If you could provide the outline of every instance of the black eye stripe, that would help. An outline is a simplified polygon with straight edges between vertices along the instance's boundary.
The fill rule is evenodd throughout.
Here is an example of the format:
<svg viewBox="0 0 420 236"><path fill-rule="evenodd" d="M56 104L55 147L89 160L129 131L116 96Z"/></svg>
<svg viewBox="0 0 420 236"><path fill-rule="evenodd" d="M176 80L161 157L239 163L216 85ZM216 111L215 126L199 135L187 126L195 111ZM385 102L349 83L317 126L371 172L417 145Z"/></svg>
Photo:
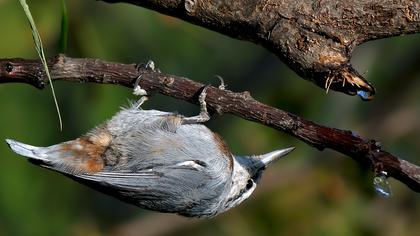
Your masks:
<svg viewBox="0 0 420 236"><path fill-rule="evenodd" d="M247 182L246 187L247 191L248 190L252 188L254 183L253 182L250 178Z"/></svg>

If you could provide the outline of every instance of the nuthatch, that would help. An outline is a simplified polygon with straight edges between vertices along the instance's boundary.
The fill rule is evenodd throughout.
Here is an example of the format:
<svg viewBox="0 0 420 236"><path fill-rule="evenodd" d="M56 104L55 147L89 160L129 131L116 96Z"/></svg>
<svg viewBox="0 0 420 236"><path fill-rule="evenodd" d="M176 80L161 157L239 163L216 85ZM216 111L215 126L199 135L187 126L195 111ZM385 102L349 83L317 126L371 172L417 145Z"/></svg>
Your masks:
<svg viewBox="0 0 420 236"><path fill-rule="evenodd" d="M18 154L25 156L34 164L56 171L92 188L145 209L175 213L189 217L212 217L239 204L250 196L260 179L262 172L269 164L292 151L295 148L288 148L271 152L267 154L246 157L233 155L221 137L200 123L209 120L205 101L206 87L199 97L201 108L200 114L192 117L186 117L177 114L155 110L142 110L140 106L148 97L142 97L137 104L121 110L109 120L77 139L46 147L35 147L12 140L6 140L11 149ZM140 89L137 84L135 91Z"/></svg>

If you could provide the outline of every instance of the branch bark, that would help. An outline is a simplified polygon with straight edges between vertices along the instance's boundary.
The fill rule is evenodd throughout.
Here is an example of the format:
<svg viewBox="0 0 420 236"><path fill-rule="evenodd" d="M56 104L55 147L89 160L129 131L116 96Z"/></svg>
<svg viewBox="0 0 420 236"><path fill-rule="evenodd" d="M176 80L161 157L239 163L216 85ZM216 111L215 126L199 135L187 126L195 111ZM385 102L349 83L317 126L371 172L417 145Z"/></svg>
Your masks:
<svg viewBox="0 0 420 236"><path fill-rule="evenodd" d="M206 101L209 109L214 112L220 113L230 113L242 118L259 123L284 132L295 137L311 146L321 150L328 148L335 150L346 155L375 172L386 171L389 175L402 182L416 192L420 192L420 167L399 158L386 151L374 140L359 136L353 132L323 126L290 113L261 103L252 98L249 92L237 93L227 90L221 90L211 86L207 91ZM148 91L156 91L162 94L197 104L197 97L200 90L204 85L185 78L141 68L137 70L135 64L124 64L104 61L95 59L70 58L63 55L59 55L48 62L53 80L62 80L74 82L90 82L121 85L132 88L139 73L143 76L140 85ZM38 60L15 59L0 59L0 83L16 82L29 84L41 89L48 84L42 65Z"/></svg>
<svg viewBox="0 0 420 236"><path fill-rule="evenodd" d="M262 45L276 55L299 75L303 78L311 81L323 88L339 91L351 95L359 95L365 100L372 99L376 89L354 69L350 63L351 56L355 46L370 40L405 34L420 32L420 2L409 0L367 0L363 1L355 0L340 1L334 0L318 0L314 1L300 0L261 0L257 1L245 0L102 0L110 3L123 2L130 3L176 17L235 38L246 40Z"/></svg>

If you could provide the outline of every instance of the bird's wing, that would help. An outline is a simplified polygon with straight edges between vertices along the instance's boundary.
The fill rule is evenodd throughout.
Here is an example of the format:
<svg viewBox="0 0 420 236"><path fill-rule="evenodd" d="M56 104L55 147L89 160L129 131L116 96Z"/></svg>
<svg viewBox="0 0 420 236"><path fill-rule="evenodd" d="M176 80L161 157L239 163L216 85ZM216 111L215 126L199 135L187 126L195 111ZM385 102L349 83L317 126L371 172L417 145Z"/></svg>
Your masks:
<svg viewBox="0 0 420 236"><path fill-rule="evenodd" d="M164 182L159 184L165 185L170 182L176 182L182 185L194 185L199 184L196 182L201 182L205 179L209 179L210 177L202 163L195 161L186 161L172 166L158 166L154 168L142 170L133 170L133 173L129 170L109 170L92 173L86 173L76 174L75 177L85 180L97 182L103 185L106 185L110 187L121 188L134 189L149 188L158 185L157 181Z"/></svg>
<svg viewBox="0 0 420 236"><path fill-rule="evenodd" d="M168 202L183 202L184 205L190 202L195 202L200 199L216 197L220 195L224 188L215 173L210 172L198 164L188 162L173 166L161 167L157 167L153 169L137 171L133 173L118 171L102 171L95 173L78 174L73 177L75 180L95 189L129 202L134 199L138 202L148 200L154 200ZM168 203L170 206L172 203Z"/></svg>

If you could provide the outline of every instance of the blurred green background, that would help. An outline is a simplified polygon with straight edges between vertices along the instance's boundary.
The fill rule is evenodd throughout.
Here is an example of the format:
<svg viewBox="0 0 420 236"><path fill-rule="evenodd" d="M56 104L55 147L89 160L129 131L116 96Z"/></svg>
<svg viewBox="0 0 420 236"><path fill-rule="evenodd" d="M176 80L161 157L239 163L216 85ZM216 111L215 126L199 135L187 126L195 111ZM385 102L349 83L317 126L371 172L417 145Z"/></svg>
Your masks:
<svg viewBox="0 0 420 236"><path fill-rule="evenodd" d="M372 187L372 173L362 168L349 158L330 150L320 152L289 136L269 128L228 115L213 117L208 126L222 135L235 154L258 154L289 146L297 146L294 152L268 169L254 195L237 207L211 220L191 220L176 215L156 213L140 209L89 189L59 174L34 166L10 151L5 143L0 144L0 235L245 235L369 235L420 235L420 196L395 180L390 179L394 196L388 199L377 196ZM124 4L108 4L98 1L78 1L67 1L69 20L68 56L98 58L126 63L140 63L152 59L163 72L183 76L206 83L218 84L215 74L222 76L232 92L248 90L258 100L328 126L353 130L364 136L380 140L386 150L419 165L420 141L420 35L410 35L370 42L358 47L352 61L357 69L365 74L377 89L377 98L370 102L362 102L359 98L331 92L326 96L324 91L301 79L274 56L258 45L229 38L222 35L142 8ZM11 138L34 145L45 146L75 138L109 118L133 97L127 88L109 85L54 82L63 118L64 130L60 132L50 89L38 90L26 84L0 84L0 140ZM18 1L0 0L0 57L36 58L30 29ZM53 56L59 52L60 23L61 16L60 1L29 2L44 43L47 56ZM177 112L188 115L197 113L199 107L157 94L144 107Z"/></svg>

